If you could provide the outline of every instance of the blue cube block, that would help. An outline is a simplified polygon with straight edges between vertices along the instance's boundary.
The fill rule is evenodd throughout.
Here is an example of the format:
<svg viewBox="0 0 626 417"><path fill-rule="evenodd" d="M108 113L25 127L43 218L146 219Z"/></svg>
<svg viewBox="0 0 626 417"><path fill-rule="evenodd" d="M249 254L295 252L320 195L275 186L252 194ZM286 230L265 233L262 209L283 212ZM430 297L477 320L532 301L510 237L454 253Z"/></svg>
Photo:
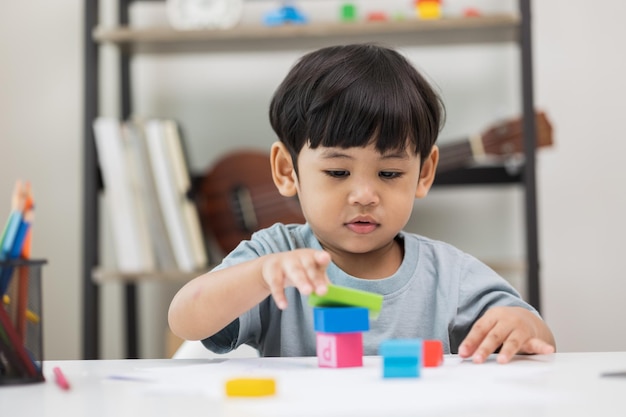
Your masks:
<svg viewBox="0 0 626 417"><path fill-rule="evenodd" d="M418 338L414 339L389 339L382 342L379 347L379 354L384 357L401 357L408 358L412 357L421 358L422 354L422 339Z"/></svg>
<svg viewBox="0 0 626 417"><path fill-rule="evenodd" d="M416 378L420 377L420 367L419 360L415 359L413 360L409 360L401 359L403 360L391 359L385 358L383 364L383 378Z"/></svg>
<svg viewBox="0 0 626 417"><path fill-rule="evenodd" d="M316 332L329 333L352 333L369 331L369 312L367 308L361 307L313 307L314 323L314 329Z"/></svg>

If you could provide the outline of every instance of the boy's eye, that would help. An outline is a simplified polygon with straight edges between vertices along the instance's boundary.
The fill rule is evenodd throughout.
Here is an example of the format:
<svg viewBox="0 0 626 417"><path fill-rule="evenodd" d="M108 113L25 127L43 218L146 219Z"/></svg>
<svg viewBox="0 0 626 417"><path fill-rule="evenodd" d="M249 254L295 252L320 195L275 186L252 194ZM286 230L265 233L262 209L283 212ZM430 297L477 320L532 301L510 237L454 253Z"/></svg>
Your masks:
<svg viewBox="0 0 626 417"><path fill-rule="evenodd" d="M389 171L381 171L379 174L380 177L384 179L393 179L402 176L402 174L401 172Z"/></svg>
<svg viewBox="0 0 626 417"><path fill-rule="evenodd" d="M328 170L324 172L329 176L335 178L343 178L349 176L349 171L343 170Z"/></svg>

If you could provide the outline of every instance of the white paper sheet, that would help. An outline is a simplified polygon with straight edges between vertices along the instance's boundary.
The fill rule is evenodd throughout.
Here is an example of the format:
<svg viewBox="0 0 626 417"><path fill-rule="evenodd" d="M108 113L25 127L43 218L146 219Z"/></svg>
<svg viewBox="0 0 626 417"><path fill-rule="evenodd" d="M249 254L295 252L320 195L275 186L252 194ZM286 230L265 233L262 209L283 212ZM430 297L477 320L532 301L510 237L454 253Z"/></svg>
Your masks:
<svg viewBox="0 0 626 417"><path fill-rule="evenodd" d="M204 364L183 365L175 367L151 368L141 371L109 376L108 380L123 379L137 381L132 386L144 395L199 395L223 402L224 415L283 416L386 416L455 414L466 415L480 415L482 408L501 408L506 415L515 415L515 410L523 406L525 414L535 404L538 408L548 402L561 400L552 392L548 395L537 387L537 383L550 369L550 364L523 357L507 365L499 365L494 360L478 365L453 356L446 357L442 367L422 369L420 378L383 378L381 357L364 357L364 367L334 369L317 367L317 358L245 358L223 361L209 360ZM277 383L277 395L265 398L226 398L224 391L225 381L238 377L273 377Z"/></svg>

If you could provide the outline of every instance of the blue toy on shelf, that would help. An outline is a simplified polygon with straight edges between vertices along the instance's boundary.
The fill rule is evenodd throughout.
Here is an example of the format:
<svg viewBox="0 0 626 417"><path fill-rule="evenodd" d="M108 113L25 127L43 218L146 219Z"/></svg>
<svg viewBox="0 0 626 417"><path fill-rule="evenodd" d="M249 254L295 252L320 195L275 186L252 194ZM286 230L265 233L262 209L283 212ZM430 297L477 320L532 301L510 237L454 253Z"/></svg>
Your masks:
<svg viewBox="0 0 626 417"><path fill-rule="evenodd" d="M285 24L304 24L308 23L307 17L299 10L295 6L291 5L284 5L277 10L269 12L264 16L263 23L268 26L279 26Z"/></svg>

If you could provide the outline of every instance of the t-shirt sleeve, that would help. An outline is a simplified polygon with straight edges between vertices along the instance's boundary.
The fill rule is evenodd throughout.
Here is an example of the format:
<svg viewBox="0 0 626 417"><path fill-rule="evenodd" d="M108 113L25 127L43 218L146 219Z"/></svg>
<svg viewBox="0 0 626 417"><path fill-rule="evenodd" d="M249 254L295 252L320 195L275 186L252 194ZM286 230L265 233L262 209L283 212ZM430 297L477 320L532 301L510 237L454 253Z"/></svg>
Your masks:
<svg viewBox="0 0 626 417"><path fill-rule="evenodd" d="M227 353L237 348L242 344L248 344L258 349L259 341L262 337L262 331L261 314L262 310L258 304L212 336L202 340L203 345L208 349L219 354ZM267 248L267 242L259 237L261 233L255 233L251 240L241 242L231 253L227 255L219 265L214 268L214 271L229 267L256 258L271 252L273 248Z"/></svg>
<svg viewBox="0 0 626 417"><path fill-rule="evenodd" d="M509 283L490 268L470 255L466 255L464 266L460 269L459 286L459 295L457 312L450 331L451 353L458 353L458 347L467 335L475 322L490 308L496 306L514 306L528 309L539 316L538 312L531 305L524 301L518 291Z"/></svg>
<svg viewBox="0 0 626 417"><path fill-rule="evenodd" d="M230 352L237 347L238 336L239 332L239 319L237 318L219 332L212 336L202 340L202 344L209 350L215 353L222 354Z"/></svg>

